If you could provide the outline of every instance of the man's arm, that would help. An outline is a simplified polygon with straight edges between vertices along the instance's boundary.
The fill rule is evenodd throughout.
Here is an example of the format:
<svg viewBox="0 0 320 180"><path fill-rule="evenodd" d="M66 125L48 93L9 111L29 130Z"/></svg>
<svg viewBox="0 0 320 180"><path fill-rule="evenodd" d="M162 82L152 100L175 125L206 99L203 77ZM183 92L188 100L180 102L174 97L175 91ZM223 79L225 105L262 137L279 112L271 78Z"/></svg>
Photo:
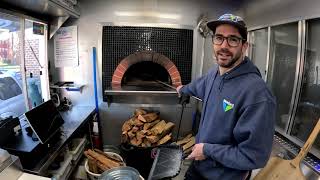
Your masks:
<svg viewBox="0 0 320 180"><path fill-rule="evenodd" d="M205 98L204 97L205 92L206 82L207 75L206 75L197 79L186 85L177 87L177 89L176 89L179 94L185 94L195 96L201 99Z"/></svg>
<svg viewBox="0 0 320 180"><path fill-rule="evenodd" d="M213 76L217 73L217 66L213 66L207 73L201 77L194 80L190 83L186 85L177 87L176 89L177 91L180 95L183 94L191 95L199 98L203 100L204 99L206 86L209 81L213 81L214 80Z"/></svg>
<svg viewBox="0 0 320 180"><path fill-rule="evenodd" d="M274 131L275 111L275 106L274 102L270 101L263 101L246 107L244 111L238 120L233 132L235 139L238 143L237 145L233 145L213 144L204 143L203 152L207 158L211 158L222 164L227 167L242 170L250 170L260 168L264 166L267 162L269 158L271 152L273 140Z"/></svg>

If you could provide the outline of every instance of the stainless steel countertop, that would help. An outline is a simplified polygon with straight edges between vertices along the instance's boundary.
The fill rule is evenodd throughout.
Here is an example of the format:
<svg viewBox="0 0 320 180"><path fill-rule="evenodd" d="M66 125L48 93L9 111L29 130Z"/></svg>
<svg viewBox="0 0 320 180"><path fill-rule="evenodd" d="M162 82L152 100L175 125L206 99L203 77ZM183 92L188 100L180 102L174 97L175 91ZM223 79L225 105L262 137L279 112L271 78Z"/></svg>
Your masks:
<svg viewBox="0 0 320 180"><path fill-rule="evenodd" d="M76 106L69 109L71 110L65 111L60 113L63 118L66 121L63 125L61 130L63 133L60 140L51 150L46 156L42 158L42 161L38 163L36 167L30 170L24 169L27 172L29 172L42 175L44 171L45 171L58 155L60 150L65 146L72 136L76 131L77 130L89 120L88 118L94 111L94 107L92 106Z"/></svg>
<svg viewBox="0 0 320 180"><path fill-rule="evenodd" d="M22 169L26 172L29 172L35 174L43 175L45 171L53 161L58 155L64 146L68 143L70 139L80 127L81 127L90 119L88 118L94 111L94 106L73 106L70 110L66 111L60 113L65 122L64 123L61 128L62 135L60 139L46 154L37 164L34 168L30 169ZM24 138L20 138L19 142L19 146L14 146L15 143L12 143L7 146L6 149L14 151L20 151L27 152L31 152L33 148L40 145L40 141L32 141L30 137L26 135L26 132L24 127L27 122L22 119L19 121L21 122L22 130L23 135L20 135Z"/></svg>

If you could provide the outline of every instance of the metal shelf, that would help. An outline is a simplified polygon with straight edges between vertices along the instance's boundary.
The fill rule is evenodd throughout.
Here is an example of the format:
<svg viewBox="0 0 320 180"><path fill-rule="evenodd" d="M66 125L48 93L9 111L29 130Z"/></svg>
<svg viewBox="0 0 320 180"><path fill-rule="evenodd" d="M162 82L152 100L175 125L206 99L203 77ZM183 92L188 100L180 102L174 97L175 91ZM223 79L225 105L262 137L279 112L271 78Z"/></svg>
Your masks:
<svg viewBox="0 0 320 180"><path fill-rule="evenodd" d="M50 85L50 88L57 89L66 89L68 91L77 91L81 92L83 87L85 86L83 85L66 85L62 86L54 85Z"/></svg>
<svg viewBox="0 0 320 180"><path fill-rule="evenodd" d="M106 88L104 91L104 95L105 99L104 100L108 102L109 106L112 103L128 103L155 104L177 104L179 101L178 93L173 89L160 84L146 84L142 85L129 85L113 87Z"/></svg>

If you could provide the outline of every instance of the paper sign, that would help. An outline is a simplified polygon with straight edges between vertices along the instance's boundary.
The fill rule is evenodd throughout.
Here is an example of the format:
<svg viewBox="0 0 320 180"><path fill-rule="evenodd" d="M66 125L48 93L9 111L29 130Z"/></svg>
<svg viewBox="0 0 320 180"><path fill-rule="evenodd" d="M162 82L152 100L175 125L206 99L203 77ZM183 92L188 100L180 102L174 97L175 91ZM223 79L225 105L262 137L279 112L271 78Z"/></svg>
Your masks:
<svg viewBox="0 0 320 180"><path fill-rule="evenodd" d="M78 43L77 26L70 26L68 27L62 27L58 30L54 36L54 53L55 67L74 67L79 65L78 48Z"/></svg>

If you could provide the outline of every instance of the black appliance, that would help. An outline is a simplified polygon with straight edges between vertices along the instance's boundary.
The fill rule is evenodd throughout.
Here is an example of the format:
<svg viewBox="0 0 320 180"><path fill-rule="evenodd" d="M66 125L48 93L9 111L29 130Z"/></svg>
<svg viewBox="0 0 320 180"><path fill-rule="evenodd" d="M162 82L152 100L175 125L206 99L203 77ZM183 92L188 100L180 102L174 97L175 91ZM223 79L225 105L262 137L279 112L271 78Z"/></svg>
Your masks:
<svg viewBox="0 0 320 180"><path fill-rule="evenodd" d="M21 126L24 127L20 134L14 137L9 141L4 144L2 148L6 150L11 154L15 155L19 157L23 168L31 170L46 156L61 138L60 128L64 121L51 99L48 101L43 103L31 110L25 113L25 119L24 117L20 119ZM36 138L32 137L36 134ZM27 127L29 124L30 128Z"/></svg>
<svg viewBox="0 0 320 180"><path fill-rule="evenodd" d="M11 116L5 119L0 121L0 146L3 146L7 141L11 140L17 135L21 132L21 128L19 119L18 117L14 118Z"/></svg>
<svg viewBox="0 0 320 180"><path fill-rule="evenodd" d="M38 138L41 143L44 144L54 135L58 132L60 127L64 122L64 121L54 104L52 100L50 100L45 102L31 110L25 113L26 118L30 126L35 134Z"/></svg>

